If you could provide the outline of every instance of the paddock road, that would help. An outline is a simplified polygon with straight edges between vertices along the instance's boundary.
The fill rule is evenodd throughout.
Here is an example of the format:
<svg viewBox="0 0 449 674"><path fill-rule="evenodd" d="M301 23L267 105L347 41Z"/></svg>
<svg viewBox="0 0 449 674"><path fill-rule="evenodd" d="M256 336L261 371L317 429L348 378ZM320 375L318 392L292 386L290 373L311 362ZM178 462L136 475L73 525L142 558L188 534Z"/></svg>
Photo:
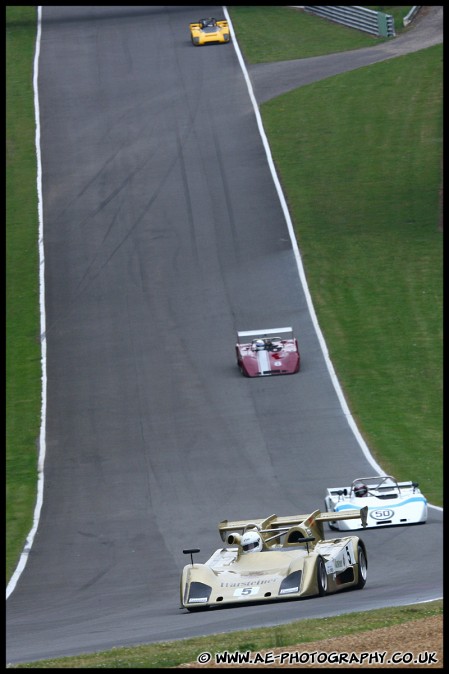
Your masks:
<svg viewBox="0 0 449 674"><path fill-rule="evenodd" d="M410 25L398 36L374 46L341 53L331 54L304 59L250 65L248 68L257 101L260 104L274 97L298 87L332 76L427 48L443 42L443 6L424 6L419 11Z"/></svg>
<svg viewBox="0 0 449 674"><path fill-rule="evenodd" d="M43 12L39 81L43 191L48 385L44 500L39 528L24 571L7 602L7 663L15 663L288 622L294 620L424 601L442 596L442 511L431 508L426 526L363 532L370 562L366 589L312 600L223 609L191 614L179 608L179 578L186 560L182 548L201 547L200 562L220 544L217 527L220 520L294 514L322 508L325 487L375 472L356 440L332 383L306 301L283 212L273 182L246 85L233 45L192 47L187 24L203 15L222 16L221 7L185 7L45 6ZM302 352L302 370L295 376L244 380L237 370L234 353L236 331L292 325Z"/></svg>

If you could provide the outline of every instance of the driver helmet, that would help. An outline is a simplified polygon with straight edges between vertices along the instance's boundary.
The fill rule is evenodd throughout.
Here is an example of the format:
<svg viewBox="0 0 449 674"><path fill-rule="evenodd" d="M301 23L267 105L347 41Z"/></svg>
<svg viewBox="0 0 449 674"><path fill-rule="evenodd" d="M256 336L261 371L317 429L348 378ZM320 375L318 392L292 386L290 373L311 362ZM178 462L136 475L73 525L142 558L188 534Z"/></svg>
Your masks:
<svg viewBox="0 0 449 674"><path fill-rule="evenodd" d="M255 350L261 350L265 349L265 343L263 339L255 339L253 343Z"/></svg>
<svg viewBox="0 0 449 674"><path fill-rule="evenodd" d="M364 484L359 484L354 487L354 495L357 497L363 497L367 495L368 493L368 489L366 485Z"/></svg>
<svg viewBox="0 0 449 674"><path fill-rule="evenodd" d="M263 547L263 543L260 534L254 531L249 531L242 536L241 543L242 553L250 553L262 551Z"/></svg>

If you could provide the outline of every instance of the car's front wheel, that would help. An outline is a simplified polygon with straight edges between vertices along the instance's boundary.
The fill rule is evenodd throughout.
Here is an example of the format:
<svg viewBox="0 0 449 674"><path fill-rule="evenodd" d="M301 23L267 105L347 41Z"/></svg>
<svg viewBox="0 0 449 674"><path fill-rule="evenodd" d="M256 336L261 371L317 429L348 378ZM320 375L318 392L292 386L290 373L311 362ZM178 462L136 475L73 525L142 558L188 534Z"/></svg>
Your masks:
<svg viewBox="0 0 449 674"><path fill-rule="evenodd" d="M318 591L319 596L323 596L327 594L328 590L328 582L326 570L324 561L322 557L318 557L316 570Z"/></svg>

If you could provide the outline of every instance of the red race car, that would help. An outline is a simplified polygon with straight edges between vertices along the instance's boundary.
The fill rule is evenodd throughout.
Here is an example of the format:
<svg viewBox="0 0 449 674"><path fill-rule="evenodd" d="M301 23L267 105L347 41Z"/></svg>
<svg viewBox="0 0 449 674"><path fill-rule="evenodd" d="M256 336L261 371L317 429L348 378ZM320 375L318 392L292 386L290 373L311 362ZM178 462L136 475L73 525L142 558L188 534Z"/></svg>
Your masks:
<svg viewBox="0 0 449 674"><path fill-rule="evenodd" d="M248 377L254 377L297 373L300 368L300 356L297 339L293 335L293 330L290 326L282 328L237 332L237 341L236 348L237 364L242 374Z"/></svg>

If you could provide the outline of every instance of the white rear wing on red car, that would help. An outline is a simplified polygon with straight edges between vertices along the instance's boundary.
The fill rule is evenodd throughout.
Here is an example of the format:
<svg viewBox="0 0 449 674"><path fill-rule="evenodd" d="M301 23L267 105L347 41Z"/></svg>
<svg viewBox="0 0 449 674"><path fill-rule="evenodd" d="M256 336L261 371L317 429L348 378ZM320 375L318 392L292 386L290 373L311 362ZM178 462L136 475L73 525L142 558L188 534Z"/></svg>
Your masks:
<svg viewBox="0 0 449 674"><path fill-rule="evenodd" d="M272 335L276 335L284 339L293 339L293 327L281 327L283 328L268 329L245 331L241 331L237 332L238 343L244 343L252 340L259 337L262 338Z"/></svg>

